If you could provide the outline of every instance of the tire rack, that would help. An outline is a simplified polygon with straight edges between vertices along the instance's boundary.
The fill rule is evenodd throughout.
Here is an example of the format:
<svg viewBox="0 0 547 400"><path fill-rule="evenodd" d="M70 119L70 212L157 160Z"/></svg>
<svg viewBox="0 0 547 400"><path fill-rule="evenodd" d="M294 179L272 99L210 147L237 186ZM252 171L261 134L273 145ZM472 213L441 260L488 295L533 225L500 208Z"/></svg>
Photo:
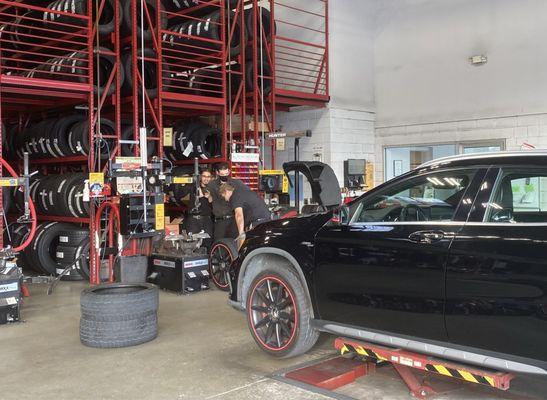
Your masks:
<svg viewBox="0 0 547 400"><path fill-rule="evenodd" d="M138 139L138 127L144 116L155 124L159 156L163 158L163 134L164 120L170 123L186 117L215 116L222 131L222 157L199 161L205 163L230 161L229 152L239 146L243 152L259 153L263 160L262 151L267 144L272 150L272 164L275 165L275 145L261 140L261 133L275 130L275 111L286 111L292 106L323 107L328 101L328 0L269 0L271 14L270 29L277 25L278 33L272 34L271 41L262 41L262 51L268 55L272 73L267 76L259 75L259 60L260 42L255 35L248 48L243 47L237 57L231 57L226 45L236 33L233 24L227 35L226 20L227 0L199 0L200 5L173 13L165 10L155 13L145 6L145 25L155 25L150 43L155 51L155 58L145 60L157 64L158 93L155 99L145 94L144 115L139 100L139 87L135 84L131 96L121 97L120 72L123 46L131 45L132 73L141 82L138 49L140 45L137 22L140 0L131 0L132 29L129 38L120 38L120 4L116 2L116 30L96 43L97 31L90 15L96 0L86 0L87 10L85 15L67 13L33 5L26 0L0 0L0 120L18 124L20 132L29 121L32 113L65 112L77 105L88 111L90 134L90 155L38 160L33 160L33 164L44 170L54 168L62 173L73 165L79 165L91 171L105 169L105 165L95 162L95 127L97 119L93 89L94 73L94 45L107 43L112 50L102 53L114 55L117 67L110 73L107 86L116 85L111 95L106 88L98 101L97 113L112 119L116 125L115 134L107 137L115 142L110 158L122 154L119 144L122 118L132 118L135 139ZM221 37L216 41L197 39L206 46L193 45L197 53L188 48L181 49L166 42L165 36L174 33L161 25L162 17L190 20L202 17L201 11L205 9L220 11L219 28ZM24 21L26 11L55 13L69 16L80 21L80 25L65 24L62 30L51 28L54 23L25 34L34 45L27 49L9 48L11 38L2 32L1 25L8 25L18 18ZM82 47L86 57L85 75L75 82L65 80L67 74L59 73L40 78L21 75L32 68L24 67L25 62L35 65ZM197 68L221 69L220 88L207 95L193 93L185 88L184 73ZM276 64L277 59L282 60L281 52L290 53L297 60L309 56L311 65L318 60L315 85L299 85L297 74L290 73L294 80L287 80L287 65ZM95 251L101 228L93 223L96 210L100 205L91 202L89 219L42 215L38 219L89 224L91 241L90 267L92 271L91 283L98 283L99 267L95 262ZM228 62L239 64L241 71L245 71L245 65L252 61L253 81L271 80L273 89L265 96L258 90L247 91L244 78L238 87L231 87L231 97L227 91L227 83L236 72L230 63L230 76L225 76ZM260 28L259 0L238 0L234 8L234 20L239 20L242 28L238 33L244 42L245 8L252 8L253 33L260 29L263 36L265 27ZM324 29L320 30L276 17L275 10L285 8L296 14L314 15L324 22ZM319 40L306 42L278 32L282 24L315 33ZM239 171L259 171L256 163L232 166L237 177ZM227 127L227 118L233 122L237 117L242 123L238 133ZM3 65L2 60L8 49L15 62L14 68ZM323 12L305 11L310 2L323 4ZM99 15L107 0L98 0ZM161 10L161 0L155 0L156 10ZM246 61L245 52L252 52L251 61ZM136 245L127 250L129 254L137 252ZM247 138L252 138L255 146L248 146ZM181 160L179 164L189 164L193 160ZM214 42L216 50L210 51L210 44ZM135 154L139 154L140 148L135 145ZM117 199L107 197L103 202Z"/></svg>
<svg viewBox="0 0 547 400"><path fill-rule="evenodd" d="M0 37L0 121L17 124L17 135L30 121L33 114L62 113L80 105L87 110L89 127L94 128L93 61L93 23L89 12L82 14L74 14L58 11L20 1L0 0L0 26L3 33ZM46 171L53 167L57 168L61 173L66 170L68 165L88 164L88 168L92 167L92 158L75 156L55 159L32 160L32 164ZM37 70L42 66L52 65L52 58L66 59L68 53L79 51L79 59L82 63L80 70L84 71L76 76L61 68L54 71ZM43 221L50 220L80 223L88 223L89 219L39 215L38 219ZM43 14L72 17L69 22L50 21L42 23ZM87 11L91 10L92 0L87 0ZM4 230L4 220L0 217L0 230ZM2 141L0 140L0 153L4 156ZM0 130L0 139L7 133ZM3 247L3 237L0 237L0 247ZM94 139L90 136L91 144ZM20 171L23 166L19 163Z"/></svg>
<svg viewBox="0 0 547 400"><path fill-rule="evenodd" d="M295 106L325 107L329 100L328 18L328 0L269 0L265 2L257 0L238 0L235 12L235 17L243 27L245 23L245 10L250 8L252 15L252 32L260 32L260 35L253 35L247 48L243 48L236 61L240 71L230 63L229 74L242 75L248 68L252 68L256 90L248 90L244 77L238 87L230 87L229 105L228 140L232 149L238 148L243 152L259 152L262 166L264 168L265 149L269 148L271 155L271 168L276 169L275 141L264 138L264 133L276 131L276 111L286 111ZM232 168L234 176L247 182L254 189L258 190L258 175L249 171L258 171L260 166L255 163L233 163ZM269 23L261 16L260 5L265 3L269 4L270 18ZM262 93L261 81L272 86L269 93ZM270 72L262 67L260 63L265 60L271 65ZM229 44L234 31L230 30L228 40ZM272 35L268 41L267 29ZM235 121L240 126L236 126L231 121ZM228 82L233 81L230 75Z"/></svg>
<svg viewBox="0 0 547 400"><path fill-rule="evenodd" d="M198 5L177 11L162 10L158 15L156 40L154 44L158 60L158 86L159 92L157 100L159 115L159 132L163 132L163 120L167 120L169 124L183 118L192 117L208 117L215 120L215 124L222 132L220 157L199 160L200 163L205 164L227 161L226 120L227 111L226 104L226 27L226 0L200 0ZM198 23L198 28L207 26L218 30L218 39L204 38L171 29L172 21L176 21L176 26L191 22ZM195 90L192 85L206 74L210 75L210 83ZM193 163L193 159L175 161L176 165L189 165ZM162 18L168 20L166 28L161 27L160 22ZM208 17L217 12L219 17L216 22ZM160 10L161 0L157 0L157 10ZM162 139L159 146L163 147Z"/></svg>

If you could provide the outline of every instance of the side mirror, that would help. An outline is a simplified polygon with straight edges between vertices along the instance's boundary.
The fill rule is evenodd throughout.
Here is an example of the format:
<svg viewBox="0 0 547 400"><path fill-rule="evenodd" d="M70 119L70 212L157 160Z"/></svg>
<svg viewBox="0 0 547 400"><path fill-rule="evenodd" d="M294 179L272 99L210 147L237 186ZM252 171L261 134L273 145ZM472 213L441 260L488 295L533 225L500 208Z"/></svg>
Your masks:
<svg viewBox="0 0 547 400"><path fill-rule="evenodd" d="M335 209L334 209L332 218L331 219L332 222L335 223L342 225L346 225L349 224L350 216L350 211L348 206L347 205L343 205L339 207Z"/></svg>

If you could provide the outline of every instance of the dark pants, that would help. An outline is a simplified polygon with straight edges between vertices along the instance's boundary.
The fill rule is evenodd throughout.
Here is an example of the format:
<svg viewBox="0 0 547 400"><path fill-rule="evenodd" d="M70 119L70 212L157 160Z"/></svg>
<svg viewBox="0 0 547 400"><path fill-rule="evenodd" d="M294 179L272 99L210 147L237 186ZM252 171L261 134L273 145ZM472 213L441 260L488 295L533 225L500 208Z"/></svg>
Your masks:
<svg viewBox="0 0 547 400"><path fill-rule="evenodd" d="M230 218L224 219L219 219L215 220L214 227L214 240L216 241L220 239L226 238L230 238L235 239L238 235L238 233L234 217Z"/></svg>

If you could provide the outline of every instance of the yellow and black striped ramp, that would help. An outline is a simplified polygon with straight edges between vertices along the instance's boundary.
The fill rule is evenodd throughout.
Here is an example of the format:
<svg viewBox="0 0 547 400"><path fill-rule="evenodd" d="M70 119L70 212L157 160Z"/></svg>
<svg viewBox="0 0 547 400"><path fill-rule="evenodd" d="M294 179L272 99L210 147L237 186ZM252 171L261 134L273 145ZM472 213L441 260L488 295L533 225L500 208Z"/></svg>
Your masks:
<svg viewBox="0 0 547 400"><path fill-rule="evenodd" d="M483 370L479 368L475 368L461 364L454 363L433 358L426 355L411 352L400 349L389 348L365 342L344 338L337 338L335 341L335 347L340 350L341 354L353 353L381 361L386 361L391 363L398 368L397 365L403 366L435 373L477 384L485 385L494 388L505 390L509 389L511 380L515 377L511 373L500 371Z"/></svg>
<svg viewBox="0 0 547 400"><path fill-rule="evenodd" d="M461 369L457 369L451 368L447 366L439 364L427 364L424 368L428 371L438 373L442 375L455 378L464 380L469 382L481 384L493 387L496 387L494 378L489 376L481 375L474 373Z"/></svg>
<svg viewBox="0 0 547 400"><path fill-rule="evenodd" d="M356 353L359 355L374 358L381 361L387 361L387 358L384 357L376 353L372 350L361 346L354 346L348 343L345 343L340 349L341 355L352 352Z"/></svg>

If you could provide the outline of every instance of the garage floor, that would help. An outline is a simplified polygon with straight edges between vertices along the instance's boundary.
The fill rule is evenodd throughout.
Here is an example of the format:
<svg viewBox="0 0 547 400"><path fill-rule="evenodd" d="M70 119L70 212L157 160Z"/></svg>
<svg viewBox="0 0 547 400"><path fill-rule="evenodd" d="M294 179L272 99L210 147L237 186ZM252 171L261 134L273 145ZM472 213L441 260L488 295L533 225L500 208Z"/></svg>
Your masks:
<svg viewBox="0 0 547 400"><path fill-rule="evenodd" d="M258 350L248 332L243 315L227 306L225 293L213 290L189 296L179 296L169 293L162 293L160 299L159 324L159 336L155 341L133 348L106 350L88 348L80 345L78 333L79 313L79 293L87 284L66 282L59 285L52 296L46 296L46 285L31 286L31 297L23 308L24 323L0 327L0 358L4 361L2 370L2 399L195 399L323 399L328 397L276 380L275 373L291 366L334 355L332 344L334 337L325 334L312 352L296 359L284 360L273 359ZM411 399L406 387L386 368L375 376L367 377L338 390L340 395L369 400L398 399ZM436 399L523 399L525 388L527 398L543 398L547 390L547 380L517 378L510 393L498 393L472 386L460 388L455 392Z"/></svg>

